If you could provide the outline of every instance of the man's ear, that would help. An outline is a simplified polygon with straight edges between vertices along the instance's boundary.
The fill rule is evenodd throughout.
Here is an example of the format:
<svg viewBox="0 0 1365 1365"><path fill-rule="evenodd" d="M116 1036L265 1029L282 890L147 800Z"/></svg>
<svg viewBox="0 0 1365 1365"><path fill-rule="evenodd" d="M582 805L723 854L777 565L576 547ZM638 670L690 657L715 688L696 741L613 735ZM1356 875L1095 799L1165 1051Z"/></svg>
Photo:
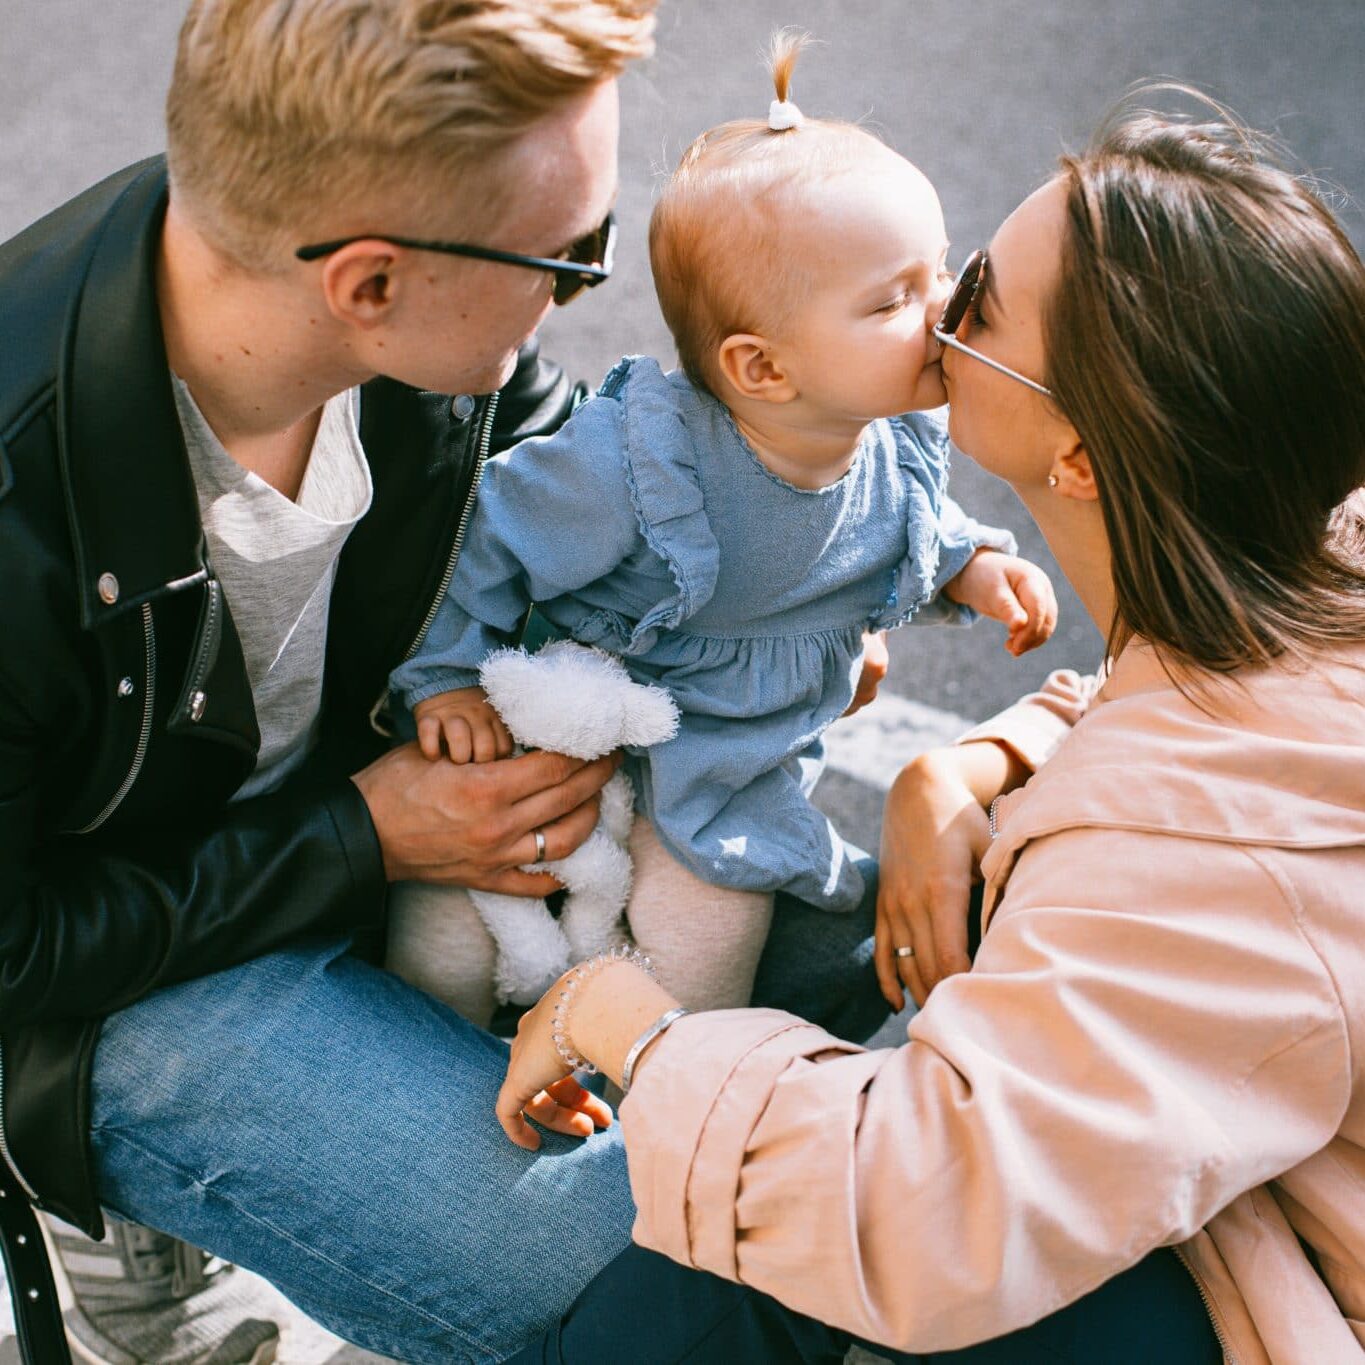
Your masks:
<svg viewBox="0 0 1365 1365"><path fill-rule="evenodd" d="M329 311L339 321L367 330L387 322L398 293L397 276L394 269L398 252L392 245L376 240L362 240L348 245L325 259L322 272L322 286Z"/></svg>
<svg viewBox="0 0 1365 1365"><path fill-rule="evenodd" d="M783 368L774 348L766 338L753 334L732 334L722 341L717 352L717 364L721 377L741 398L765 402L786 403L797 396L796 388Z"/></svg>
<svg viewBox="0 0 1365 1365"><path fill-rule="evenodd" d="M1057 481L1053 490L1059 495L1082 501L1097 501L1099 496L1090 457L1079 436L1053 461L1052 475Z"/></svg>

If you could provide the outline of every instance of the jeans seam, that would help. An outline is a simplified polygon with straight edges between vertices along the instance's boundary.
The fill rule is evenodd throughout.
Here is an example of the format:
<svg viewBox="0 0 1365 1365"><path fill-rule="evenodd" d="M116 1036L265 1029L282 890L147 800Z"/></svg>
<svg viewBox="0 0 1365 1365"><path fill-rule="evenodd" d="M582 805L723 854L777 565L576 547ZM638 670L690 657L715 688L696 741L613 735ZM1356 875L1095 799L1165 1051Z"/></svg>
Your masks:
<svg viewBox="0 0 1365 1365"><path fill-rule="evenodd" d="M391 1299L416 1315L451 1333L468 1349L489 1361L497 1359L496 1352L468 1337L462 1329L388 1289L369 1280L265 1219L245 1208L234 1199L204 1183L198 1177L131 1138L104 1126L92 1126L91 1135L102 1134L105 1140L121 1142L164 1169L191 1183L206 1196L228 1205L246 1219L270 1232L301 1252L387 1299Z"/></svg>

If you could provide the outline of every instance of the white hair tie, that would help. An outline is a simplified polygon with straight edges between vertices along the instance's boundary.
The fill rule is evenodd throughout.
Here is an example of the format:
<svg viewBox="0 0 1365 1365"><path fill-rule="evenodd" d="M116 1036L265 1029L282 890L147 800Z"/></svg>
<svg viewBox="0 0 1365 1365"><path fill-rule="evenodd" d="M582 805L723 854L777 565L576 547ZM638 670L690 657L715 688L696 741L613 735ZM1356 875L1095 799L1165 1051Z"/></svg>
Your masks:
<svg viewBox="0 0 1365 1365"><path fill-rule="evenodd" d="M790 101L773 99L769 107L768 128L773 131L782 131L803 126L804 116L796 104Z"/></svg>

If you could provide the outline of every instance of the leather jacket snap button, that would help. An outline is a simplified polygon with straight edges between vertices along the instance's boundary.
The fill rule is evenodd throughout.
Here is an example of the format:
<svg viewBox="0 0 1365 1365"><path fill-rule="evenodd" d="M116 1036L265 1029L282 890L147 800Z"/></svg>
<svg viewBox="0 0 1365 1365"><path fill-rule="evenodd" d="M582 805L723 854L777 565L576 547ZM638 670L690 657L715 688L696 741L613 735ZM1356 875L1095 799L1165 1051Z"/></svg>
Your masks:
<svg viewBox="0 0 1365 1365"><path fill-rule="evenodd" d="M454 397L451 404L452 415L458 420L463 421L468 419L473 413L477 405L475 399L469 394L459 394Z"/></svg>
<svg viewBox="0 0 1365 1365"><path fill-rule="evenodd" d="M97 590L101 601L107 605L112 605L118 601L120 589L116 576L111 572L102 573L97 582Z"/></svg>
<svg viewBox="0 0 1365 1365"><path fill-rule="evenodd" d="M132 696L135 690L135 686L131 677L124 677L119 682L116 689L116 695L121 699L126 699Z"/></svg>

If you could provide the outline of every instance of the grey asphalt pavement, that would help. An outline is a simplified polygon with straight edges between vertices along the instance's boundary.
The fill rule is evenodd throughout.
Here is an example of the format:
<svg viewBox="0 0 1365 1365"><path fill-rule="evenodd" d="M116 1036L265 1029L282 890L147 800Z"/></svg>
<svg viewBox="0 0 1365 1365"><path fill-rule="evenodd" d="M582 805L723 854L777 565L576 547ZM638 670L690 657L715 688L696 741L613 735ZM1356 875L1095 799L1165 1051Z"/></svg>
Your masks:
<svg viewBox="0 0 1365 1365"><path fill-rule="evenodd" d="M697 131L728 118L762 114L770 97L759 54L773 28L787 23L807 28L822 42L802 57L793 92L806 113L864 120L926 171L940 192L959 261L1046 175L1062 148L1081 146L1108 106L1135 81L1161 76L1192 83L1218 96L1253 124L1276 131L1306 170L1323 180L1357 247L1365 247L1365 222L1357 199L1365 193L1361 76L1365 68L1365 0L1133 0L1125 5L1079 0L663 0L657 58L624 81L619 270L613 281L549 320L547 344L572 370L594 381L623 353L672 354L649 284L644 234L654 186ZM162 147L161 112L182 0L0 0L0 241L104 174ZM833 768L820 798L854 837L875 844L882 792L902 758L1005 705L1055 667L1093 668L1101 643L1070 590L1060 585L1064 616L1054 641L1022 662L1010 661L989 624L970 631L904 630L892 638L892 675L877 706L832 736ZM1056 569L1011 491L959 457L953 491L974 515L1014 528L1026 553ZM300 1325L294 1359L324 1360L331 1347L307 1345Z"/></svg>
<svg viewBox="0 0 1365 1365"><path fill-rule="evenodd" d="M1046 175L1061 148L1081 145L1108 106L1135 81L1160 76L1194 83L1226 101L1249 121L1278 132L1305 167L1351 196L1365 195L1361 73L1365 68L1365 3L1357 0L1138 0L1124 5L1078 0L664 0L656 59L624 81L620 213L623 237L617 277L549 321L545 333L552 352L594 382L624 352L672 355L649 282L644 234L654 186L694 134L717 121L765 112L770 95L759 59L768 35L780 24L799 24L822 41L802 57L793 92L807 113L865 120L925 170L940 190L957 258L988 237L1007 212ZM161 110L182 3L178 0L0 0L0 240L98 177L162 146ZM901 631L894 642L893 693L975 719L991 713L1056 666L1093 666L1100 641L1067 591L1058 637L1024 661L1010 661L991 626L971 631ZM1010 491L960 458L954 491L974 513L1013 526L1029 553L1051 562ZM1357 245L1365 244L1361 209L1342 200L1342 214Z"/></svg>
<svg viewBox="0 0 1365 1365"><path fill-rule="evenodd" d="M957 259L986 239L1011 208L1046 175L1062 148L1081 146L1108 106L1136 81L1159 77L1193 83L1221 98L1254 124L1277 131L1304 167L1330 184L1354 241L1365 244L1365 219L1352 197L1365 194L1360 73L1365 66L1365 3L1358 0L1142 0L1124 5L1061 0L664 0L656 58L623 82L619 271L611 283L549 319L547 346L575 372L594 381L624 352L673 353L651 293L644 237L654 186L695 133L717 121L764 112L770 96L759 55L774 27L794 23L821 40L802 57L793 92L807 113L864 120L925 170L940 190ZM161 111L182 0L0 0L0 240L97 178L162 146ZM975 721L996 711L1058 666L1093 668L1101 642L1068 587L1061 583L1062 620L1051 644L1018 662L1002 652L998 628L902 631L893 636L889 694ZM958 457L953 491L975 515L1014 528L1026 553L1053 568L1047 549L1007 487ZM821 796L866 843L876 840L879 784L841 770ZM919 730L900 728L889 751L900 757L925 742Z"/></svg>

